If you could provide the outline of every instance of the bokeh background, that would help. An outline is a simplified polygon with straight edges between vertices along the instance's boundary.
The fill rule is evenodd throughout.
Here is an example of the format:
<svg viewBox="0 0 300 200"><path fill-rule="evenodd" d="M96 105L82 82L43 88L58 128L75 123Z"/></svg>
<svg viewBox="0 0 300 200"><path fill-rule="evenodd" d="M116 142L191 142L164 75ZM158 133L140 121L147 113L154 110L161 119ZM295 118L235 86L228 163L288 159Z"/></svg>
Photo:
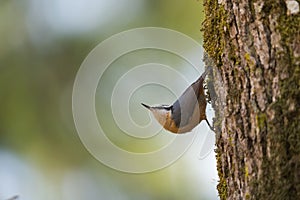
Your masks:
<svg viewBox="0 0 300 200"><path fill-rule="evenodd" d="M77 134L72 117L72 88L76 73L84 59L95 46L112 35L133 28L151 26L169 28L179 31L191 37L201 44L202 36L200 30L203 19L202 1L192 0L73 0L0 0L0 200L9 198L16 195L22 200L55 200L111 199L218 199L216 188L218 178L216 170L214 152L210 151L206 157L199 159L199 154L201 150L201 138L176 162L170 166L159 171L143 174L130 174L117 171L105 166L90 155L81 142ZM119 76L126 70L118 70L121 65L130 69L138 57L149 55L148 59L155 58L168 60L169 64L188 77L191 82L197 78L197 74L191 68L182 66L180 60L172 55L156 51L152 52L148 50L120 60L110 67L102 81L97 92L98 115L101 115L101 108L108 108L110 104L106 97L111 93L111 89ZM121 147L131 151L142 151L143 146L136 145L125 137L114 137L118 131L112 121L104 119L103 123L108 131L112 132L111 139ZM155 91L164 92L161 88L145 88L146 93ZM138 91L135 95L137 99L141 101L141 95ZM175 98L171 95L163 101L168 101ZM138 114L133 112L133 116L140 119ZM160 96L156 101L162 100ZM199 125L205 127L205 123Z"/></svg>

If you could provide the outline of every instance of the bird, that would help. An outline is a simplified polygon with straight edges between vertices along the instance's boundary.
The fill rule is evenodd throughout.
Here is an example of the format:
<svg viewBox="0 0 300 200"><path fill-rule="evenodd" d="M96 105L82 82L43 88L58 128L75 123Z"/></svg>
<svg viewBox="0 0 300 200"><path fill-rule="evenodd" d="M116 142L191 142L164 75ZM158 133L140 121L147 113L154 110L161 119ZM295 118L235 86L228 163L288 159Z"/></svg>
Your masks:
<svg viewBox="0 0 300 200"><path fill-rule="evenodd" d="M198 125L202 120L206 121L210 129L213 130L213 128L207 119L206 114L206 107L207 103L203 85L204 79L211 69L209 66L202 75L184 91L180 97L171 105L166 105L150 106L146 104L141 103L144 107L151 111L157 121L167 130L173 133L178 134L186 133L192 131L192 129Z"/></svg>

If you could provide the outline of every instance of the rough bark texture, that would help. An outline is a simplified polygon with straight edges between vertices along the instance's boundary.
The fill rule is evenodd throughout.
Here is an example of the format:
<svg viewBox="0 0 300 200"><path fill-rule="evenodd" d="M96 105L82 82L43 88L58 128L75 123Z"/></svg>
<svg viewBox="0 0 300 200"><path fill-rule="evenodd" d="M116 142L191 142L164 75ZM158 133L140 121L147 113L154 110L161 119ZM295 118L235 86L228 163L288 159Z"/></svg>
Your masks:
<svg viewBox="0 0 300 200"><path fill-rule="evenodd" d="M299 1L293 0L207 0L204 2L206 19L203 24L204 38L204 47L210 58L214 63L214 76L211 77L214 87L210 92L216 94L217 98L211 100L216 113L214 124L216 131L216 150L219 179L218 190L221 199L300 199L300 57L300 22Z"/></svg>

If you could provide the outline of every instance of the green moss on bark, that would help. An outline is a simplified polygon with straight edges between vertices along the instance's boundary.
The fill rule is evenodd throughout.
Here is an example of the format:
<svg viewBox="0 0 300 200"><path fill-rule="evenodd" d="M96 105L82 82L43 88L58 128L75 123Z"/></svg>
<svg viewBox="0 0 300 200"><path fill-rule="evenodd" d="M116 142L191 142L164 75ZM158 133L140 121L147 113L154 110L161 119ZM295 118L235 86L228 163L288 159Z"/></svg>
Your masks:
<svg viewBox="0 0 300 200"><path fill-rule="evenodd" d="M217 3L219 2L215 0L204 0L205 15L206 17L203 23L203 26L202 31L204 31L204 48L205 50L208 54L210 58L214 60L214 61L217 66L221 66L221 59L222 57L225 44L224 37L225 32L224 30L228 29L228 25L226 21L227 17L226 12L224 6L223 6Z"/></svg>
<svg viewBox="0 0 300 200"><path fill-rule="evenodd" d="M227 16L225 10L223 6L218 4L218 1L214 0L204 0L204 4L205 12L206 17L203 23L202 31L204 31L204 48L209 57L209 59L213 60L214 64L218 67L222 66L222 61L223 51L225 46L224 35L224 29L228 28L226 21ZM225 200L227 196L227 187L225 175L223 174L221 156L221 152L216 150L217 168L218 172L219 180L217 187L219 194L221 200ZM215 126L219 128L221 125L221 119L216 118L219 122L219 124L215 123ZM216 113L216 117L220 114Z"/></svg>
<svg viewBox="0 0 300 200"><path fill-rule="evenodd" d="M227 194L227 186L225 176L222 171L222 165L221 156L221 152L217 150L215 150L217 163L217 168L219 179L220 179L218 184L217 187L220 199L222 200L226 200Z"/></svg>

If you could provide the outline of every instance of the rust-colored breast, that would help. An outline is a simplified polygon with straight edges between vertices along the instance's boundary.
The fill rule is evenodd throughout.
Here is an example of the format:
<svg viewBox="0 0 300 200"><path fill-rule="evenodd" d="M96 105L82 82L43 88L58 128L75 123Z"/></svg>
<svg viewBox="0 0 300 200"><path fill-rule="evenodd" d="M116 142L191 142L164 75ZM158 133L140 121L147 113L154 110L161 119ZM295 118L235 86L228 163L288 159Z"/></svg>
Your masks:
<svg viewBox="0 0 300 200"><path fill-rule="evenodd" d="M172 120L170 115L172 114L168 113L166 118L166 122L163 127L167 130L168 130L174 133L178 133L179 128L178 128L173 120Z"/></svg>

